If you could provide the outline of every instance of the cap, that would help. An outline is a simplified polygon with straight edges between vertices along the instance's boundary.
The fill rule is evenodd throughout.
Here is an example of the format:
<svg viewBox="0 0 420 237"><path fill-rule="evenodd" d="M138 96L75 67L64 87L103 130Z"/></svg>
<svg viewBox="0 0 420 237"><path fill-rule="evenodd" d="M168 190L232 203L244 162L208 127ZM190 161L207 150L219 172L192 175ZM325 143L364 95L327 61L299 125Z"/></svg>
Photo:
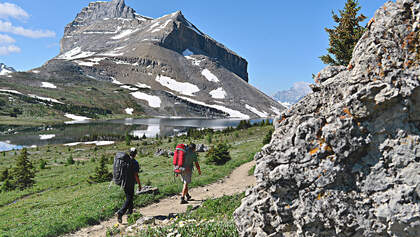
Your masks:
<svg viewBox="0 0 420 237"><path fill-rule="evenodd" d="M136 155L137 153L137 149L134 147L132 147L132 149L131 147L129 151L130 155Z"/></svg>

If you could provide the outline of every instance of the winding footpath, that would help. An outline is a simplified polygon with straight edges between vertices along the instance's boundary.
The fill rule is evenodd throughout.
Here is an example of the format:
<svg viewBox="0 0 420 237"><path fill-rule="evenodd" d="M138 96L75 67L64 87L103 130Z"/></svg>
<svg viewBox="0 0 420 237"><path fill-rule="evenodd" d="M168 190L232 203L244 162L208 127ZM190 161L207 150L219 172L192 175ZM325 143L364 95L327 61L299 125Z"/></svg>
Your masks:
<svg viewBox="0 0 420 237"><path fill-rule="evenodd" d="M255 185L255 177L252 175L248 175L248 171L255 165L255 161L252 162L246 163L237 168L229 175L217 182L201 187L190 189L189 192L193 199L188 205L181 205L180 202L180 195L169 197L161 200L157 203L135 210L135 212L139 212L145 217L168 216L172 214L185 213L189 204L195 207L200 206L205 199L218 198L227 195L231 195L243 192L250 187ZM97 225L84 228L74 233L65 235L63 237L101 237L106 236L107 228L112 228L117 223L117 219L114 217ZM119 228L123 230L128 227L126 217L125 215L123 218L123 223Z"/></svg>

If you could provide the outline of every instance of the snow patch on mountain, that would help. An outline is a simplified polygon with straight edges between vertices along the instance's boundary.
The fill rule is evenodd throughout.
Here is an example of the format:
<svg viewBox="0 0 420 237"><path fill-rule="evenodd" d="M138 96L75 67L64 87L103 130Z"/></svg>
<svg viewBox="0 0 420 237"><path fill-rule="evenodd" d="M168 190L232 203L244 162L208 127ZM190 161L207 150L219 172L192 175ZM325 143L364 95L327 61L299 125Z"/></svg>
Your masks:
<svg viewBox="0 0 420 237"><path fill-rule="evenodd" d="M207 69L204 69L201 73L208 81L213 82L219 82L219 79L212 73Z"/></svg>
<svg viewBox="0 0 420 237"><path fill-rule="evenodd" d="M151 88L151 86L145 85L147 84L137 83L136 86L140 88L152 89Z"/></svg>
<svg viewBox="0 0 420 237"><path fill-rule="evenodd" d="M199 101L186 97L183 97L181 96L179 97L190 102L196 104L208 107L217 109L224 112L228 114L230 118L234 118L249 119L250 117L248 115L244 114L239 111L228 108L224 106L218 105L210 105L203 102Z"/></svg>
<svg viewBox="0 0 420 237"><path fill-rule="evenodd" d="M129 29L125 30L119 34L113 37L110 38L116 40L121 39L130 35L140 30L138 29Z"/></svg>
<svg viewBox="0 0 420 237"><path fill-rule="evenodd" d="M77 47L57 57L57 59L69 60L73 60L83 58L89 57L94 55L96 53L94 52L82 51L81 47Z"/></svg>
<svg viewBox="0 0 420 237"><path fill-rule="evenodd" d="M133 108L126 108L125 110L126 114L131 115L133 114L134 110Z"/></svg>
<svg viewBox="0 0 420 237"><path fill-rule="evenodd" d="M42 140L48 140L53 138L57 135L53 134L46 134L42 135L39 135L41 141Z"/></svg>
<svg viewBox="0 0 420 237"><path fill-rule="evenodd" d="M169 77L158 75L155 80L161 84L163 86L169 88L169 89L180 93L184 95L193 96L195 96L193 94L200 91L200 90L196 85L186 82L179 82Z"/></svg>
<svg viewBox="0 0 420 237"><path fill-rule="evenodd" d="M72 119L72 121L68 121L64 123L66 124L73 124L82 122L88 120L92 119L84 116L80 116L72 114L67 113L67 114L63 115L66 117L70 119Z"/></svg>
<svg viewBox="0 0 420 237"><path fill-rule="evenodd" d="M41 87L44 88L56 89L57 87L52 83L46 82L42 82Z"/></svg>
<svg viewBox="0 0 420 237"><path fill-rule="evenodd" d="M45 101L57 103L61 104L65 104L55 99L50 98L46 97L43 97L31 94L28 94L28 96L36 99Z"/></svg>
<svg viewBox="0 0 420 237"><path fill-rule="evenodd" d="M245 108L258 115L259 117L264 118L268 117L270 115L264 111L262 112L255 108L247 104L246 103Z"/></svg>
<svg viewBox="0 0 420 237"><path fill-rule="evenodd" d="M134 92L130 94L132 95L132 96L138 99L147 101L150 107L155 108L159 108L161 105L161 99L157 96L150 95L140 92Z"/></svg>
<svg viewBox="0 0 420 237"><path fill-rule="evenodd" d="M210 92L208 93L213 97L211 98L220 99L225 99L225 98L227 94L223 88L221 87L217 89Z"/></svg>
<svg viewBox="0 0 420 237"><path fill-rule="evenodd" d="M124 85L119 87L126 89L127 89L131 91L137 91L138 89L139 88L132 87L128 85Z"/></svg>
<svg viewBox="0 0 420 237"><path fill-rule="evenodd" d="M1 63L0 64L0 75L3 76L7 75L11 73L16 72L16 70L15 69L11 67L7 67L5 64Z"/></svg>

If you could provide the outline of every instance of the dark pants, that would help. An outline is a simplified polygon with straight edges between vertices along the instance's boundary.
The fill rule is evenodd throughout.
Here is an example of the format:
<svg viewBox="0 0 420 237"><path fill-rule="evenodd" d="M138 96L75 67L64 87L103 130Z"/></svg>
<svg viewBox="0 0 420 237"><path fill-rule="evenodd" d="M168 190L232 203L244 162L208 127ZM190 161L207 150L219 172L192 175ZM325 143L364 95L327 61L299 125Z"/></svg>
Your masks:
<svg viewBox="0 0 420 237"><path fill-rule="evenodd" d="M122 207L118 212L120 215L124 215L127 211L127 214L132 214L133 210L133 206L134 206L133 202L134 198L134 185L131 187L125 187L124 190L126 198L125 202Z"/></svg>

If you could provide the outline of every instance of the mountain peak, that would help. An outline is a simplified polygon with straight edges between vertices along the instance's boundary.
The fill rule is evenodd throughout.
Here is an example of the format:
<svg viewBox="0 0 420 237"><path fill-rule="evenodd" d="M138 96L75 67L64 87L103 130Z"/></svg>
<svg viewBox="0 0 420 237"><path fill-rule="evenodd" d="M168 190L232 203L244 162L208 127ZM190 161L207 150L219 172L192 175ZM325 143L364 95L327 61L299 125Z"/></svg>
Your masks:
<svg viewBox="0 0 420 237"><path fill-rule="evenodd" d="M16 71L14 68L10 67L9 67L6 65L2 63L0 63L0 75L6 75L13 72L17 72Z"/></svg>
<svg viewBox="0 0 420 237"><path fill-rule="evenodd" d="M114 18L135 19L136 17L135 10L130 7L126 5L124 0L113 0L108 2L102 1L92 2L79 13L77 15L74 21L67 25L65 30L65 34L68 34L82 27L90 24L97 21L100 21L107 18L113 19Z"/></svg>

